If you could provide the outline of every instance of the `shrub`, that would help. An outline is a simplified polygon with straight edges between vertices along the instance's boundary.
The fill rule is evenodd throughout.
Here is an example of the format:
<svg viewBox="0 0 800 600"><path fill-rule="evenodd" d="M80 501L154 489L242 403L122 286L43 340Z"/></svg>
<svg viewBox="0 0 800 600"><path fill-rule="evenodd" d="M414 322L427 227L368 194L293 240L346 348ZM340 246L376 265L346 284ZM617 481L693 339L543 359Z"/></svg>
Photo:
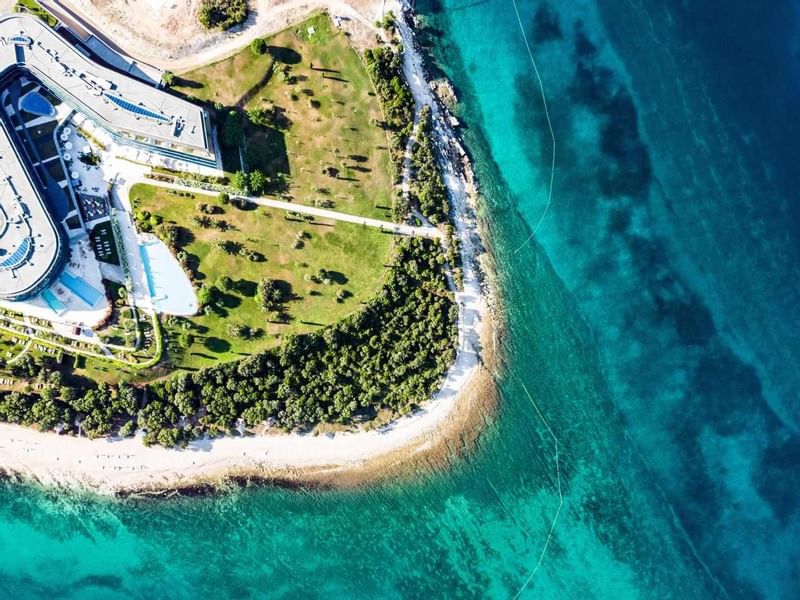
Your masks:
<svg viewBox="0 0 800 600"><path fill-rule="evenodd" d="M198 16L198 21L207 29L218 29L225 30L237 25L242 24L247 19L248 11L246 0L202 0Z"/></svg>
<svg viewBox="0 0 800 600"><path fill-rule="evenodd" d="M246 172L241 171L237 171L233 176L231 182L233 187L240 192L245 194L249 192L250 181L248 176Z"/></svg>
<svg viewBox="0 0 800 600"><path fill-rule="evenodd" d="M251 43L250 47L253 54L258 55L263 55L267 53L268 47L265 39L261 38L255 38Z"/></svg>
<svg viewBox="0 0 800 600"><path fill-rule="evenodd" d="M249 178L248 180L250 189L253 194L258 195L264 192L267 184L267 179L265 175L261 170L255 170L249 173Z"/></svg>

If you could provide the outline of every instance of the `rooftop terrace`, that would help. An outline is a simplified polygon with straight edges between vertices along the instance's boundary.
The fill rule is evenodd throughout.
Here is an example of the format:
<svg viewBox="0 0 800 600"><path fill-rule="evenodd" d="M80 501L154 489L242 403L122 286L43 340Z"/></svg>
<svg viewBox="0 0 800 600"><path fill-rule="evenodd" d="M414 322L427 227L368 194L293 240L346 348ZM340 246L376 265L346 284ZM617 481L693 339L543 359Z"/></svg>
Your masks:
<svg viewBox="0 0 800 600"><path fill-rule="evenodd" d="M64 252L62 239L41 195L32 182L20 157L15 148L4 123L0 120L0 298L21 299L34 294L52 278L58 268Z"/></svg>
<svg viewBox="0 0 800 600"><path fill-rule="evenodd" d="M144 141L197 151L207 155L213 154L205 111L197 106L135 79L93 62L53 30L36 18L26 15L15 15L0 19L0 72L15 67L27 68L55 93L67 102L110 129Z"/></svg>

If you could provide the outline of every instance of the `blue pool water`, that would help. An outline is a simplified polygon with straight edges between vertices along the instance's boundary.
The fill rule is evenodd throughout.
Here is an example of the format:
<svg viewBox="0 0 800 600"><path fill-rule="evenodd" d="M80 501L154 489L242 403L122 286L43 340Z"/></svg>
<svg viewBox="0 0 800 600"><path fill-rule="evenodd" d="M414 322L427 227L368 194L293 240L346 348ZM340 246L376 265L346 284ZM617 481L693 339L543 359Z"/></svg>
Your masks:
<svg viewBox="0 0 800 600"><path fill-rule="evenodd" d="M159 312L176 315L190 315L196 313L198 306L195 292L190 280L186 275L181 266L164 243L158 240L140 245L139 250L143 265L150 295L154 306Z"/></svg>
<svg viewBox="0 0 800 600"><path fill-rule="evenodd" d="M91 307L95 306L103 296L103 294L91 286L83 278L72 275L64 270L59 279L64 285L84 302Z"/></svg>
<svg viewBox="0 0 800 600"><path fill-rule="evenodd" d="M56 113L55 109L47 99L37 92L30 92L21 99L20 105L23 110L29 113L41 116L54 116Z"/></svg>
<svg viewBox="0 0 800 600"><path fill-rule="evenodd" d="M50 308L57 314L60 314L66 310L66 305L63 304L51 290L48 289L43 291L41 295Z"/></svg>
<svg viewBox="0 0 800 600"><path fill-rule="evenodd" d="M152 272L150 261L149 253L146 247L148 244L141 244L139 250L143 265L149 291L151 298L155 298L157 294Z"/></svg>

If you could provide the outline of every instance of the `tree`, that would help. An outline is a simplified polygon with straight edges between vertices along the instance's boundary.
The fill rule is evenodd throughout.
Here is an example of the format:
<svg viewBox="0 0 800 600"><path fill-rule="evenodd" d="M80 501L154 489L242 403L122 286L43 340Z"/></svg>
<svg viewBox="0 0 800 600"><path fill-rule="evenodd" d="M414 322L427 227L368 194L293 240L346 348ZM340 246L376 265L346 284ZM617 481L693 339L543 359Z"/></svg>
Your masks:
<svg viewBox="0 0 800 600"><path fill-rule="evenodd" d="M176 225L172 223L162 223L157 227L156 232L157 234L170 248L175 249L179 246L180 236L180 228Z"/></svg>
<svg viewBox="0 0 800 600"><path fill-rule="evenodd" d="M378 27L388 31L391 31L395 28L396 18L393 11L389 11L382 17L384 18L375 22Z"/></svg>
<svg viewBox="0 0 800 600"><path fill-rule="evenodd" d="M225 30L242 23L246 20L248 13L248 9L246 0L202 0L198 14L198 20L203 27L207 29L217 28L223 30Z"/></svg>
<svg viewBox="0 0 800 600"><path fill-rule="evenodd" d="M164 71L161 80L165 86L169 87L173 85L175 78L175 74L170 71Z"/></svg>
<svg viewBox="0 0 800 600"><path fill-rule="evenodd" d="M271 123L272 112L263 108L252 108L247 111L248 120L255 125L269 126Z"/></svg>
<svg viewBox="0 0 800 600"><path fill-rule="evenodd" d="M119 431L119 435L123 437L131 437L135 434L136 430L136 421L133 419L126 421L120 428Z"/></svg>
<svg viewBox="0 0 800 600"><path fill-rule="evenodd" d="M217 289L214 285L210 286L203 285L200 289L197 294L197 298L199 303L201 307L206 307L214 305L217 295Z"/></svg>
<svg viewBox="0 0 800 600"><path fill-rule="evenodd" d="M237 323L229 323L227 327L227 332L231 337L236 338L246 339L250 337L250 329L245 325L241 323Z"/></svg>
<svg viewBox="0 0 800 600"><path fill-rule="evenodd" d="M267 183L267 178L263 172L256 169L249 174L249 187L252 193L256 195L260 195L265 190Z"/></svg>
<svg viewBox="0 0 800 600"><path fill-rule="evenodd" d="M234 188L235 188L241 193L247 194L249 192L249 188L250 182L247 173L242 171L238 171L232 176L232 180L231 182Z"/></svg>
<svg viewBox="0 0 800 600"><path fill-rule="evenodd" d="M285 300L283 291L276 280L265 276L258 284L256 297L263 312L271 312L277 310L280 304Z"/></svg>
<svg viewBox="0 0 800 600"><path fill-rule="evenodd" d="M265 39L261 38L255 38L251 43L250 47L253 54L258 55L262 55L266 53L268 49L268 47Z"/></svg>

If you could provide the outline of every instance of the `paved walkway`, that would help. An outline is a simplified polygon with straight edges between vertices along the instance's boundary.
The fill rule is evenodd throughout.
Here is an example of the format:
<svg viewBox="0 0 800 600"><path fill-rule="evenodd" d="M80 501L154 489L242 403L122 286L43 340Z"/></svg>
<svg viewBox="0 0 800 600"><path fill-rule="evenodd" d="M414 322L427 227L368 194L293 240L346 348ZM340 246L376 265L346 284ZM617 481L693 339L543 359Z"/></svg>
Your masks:
<svg viewBox="0 0 800 600"><path fill-rule="evenodd" d="M430 226L413 226L359 216L326 209L266 198L237 195L233 197L244 198L254 203L262 206L284 210L296 213L312 215L320 218L352 223L380 229L393 234L436 239L443 239L443 233L437 228ZM142 178L141 183L195 193L216 196L217 192L144 178Z"/></svg>

